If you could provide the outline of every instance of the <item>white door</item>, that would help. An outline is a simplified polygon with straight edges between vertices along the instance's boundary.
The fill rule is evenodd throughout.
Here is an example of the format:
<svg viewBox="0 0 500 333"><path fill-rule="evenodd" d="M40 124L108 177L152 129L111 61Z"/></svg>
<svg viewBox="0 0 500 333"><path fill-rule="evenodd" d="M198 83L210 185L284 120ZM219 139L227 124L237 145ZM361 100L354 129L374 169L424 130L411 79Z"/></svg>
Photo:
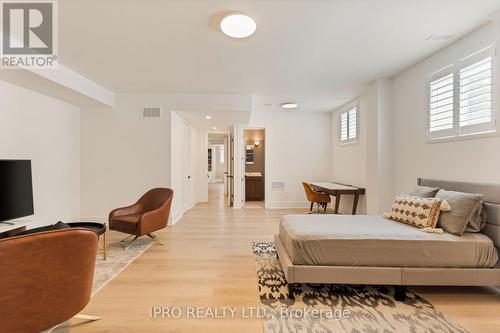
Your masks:
<svg viewBox="0 0 500 333"><path fill-rule="evenodd" d="M234 203L234 139L233 134L229 134L229 141L228 148L229 146L228 159L229 164L228 173L228 177L229 187L228 191L229 199L229 206L232 207Z"/></svg>
<svg viewBox="0 0 500 333"><path fill-rule="evenodd" d="M181 146L182 150L181 154L182 156L182 168L181 172L182 176L182 211L185 212L191 208L192 185L191 164L191 128L189 124L183 122L182 138L182 142Z"/></svg>
<svg viewBox="0 0 500 333"><path fill-rule="evenodd" d="M228 182L229 168L228 169L229 164L228 162L229 158L228 139L228 137L224 137L224 152L223 150L224 157L224 174L223 178L224 184L224 196L228 196L229 190L228 186Z"/></svg>
<svg viewBox="0 0 500 333"><path fill-rule="evenodd" d="M240 148L241 154L240 173L241 177L240 182L241 180L241 193L240 197L241 201L241 207L244 208L246 197L245 177L246 165L246 151L245 134L245 130L241 128L240 133L240 144L241 142Z"/></svg>

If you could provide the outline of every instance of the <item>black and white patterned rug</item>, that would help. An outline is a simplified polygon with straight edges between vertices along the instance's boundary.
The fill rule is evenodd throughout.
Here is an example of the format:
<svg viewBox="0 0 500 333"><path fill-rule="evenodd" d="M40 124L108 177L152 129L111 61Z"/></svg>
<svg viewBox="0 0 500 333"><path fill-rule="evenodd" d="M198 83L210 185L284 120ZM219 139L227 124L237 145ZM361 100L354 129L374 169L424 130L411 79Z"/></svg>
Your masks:
<svg viewBox="0 0 500 333"><path fill-rule="evenodd" d="M406 332L417 333L450 333L455 332L468 333L468 331L448 318L430 303L416 294L408 292L406 301L400 302L394 300L394 288L385 286L361 286L318 284L296 284L294 300L289 298L286 280L275 252L274 242L262 241L255 241L253 245L253 252L256 260L258 284L261 303L272 313L264 318L264 333L321 333L340 332L359 333L363 332L372 333Z"/></svg>

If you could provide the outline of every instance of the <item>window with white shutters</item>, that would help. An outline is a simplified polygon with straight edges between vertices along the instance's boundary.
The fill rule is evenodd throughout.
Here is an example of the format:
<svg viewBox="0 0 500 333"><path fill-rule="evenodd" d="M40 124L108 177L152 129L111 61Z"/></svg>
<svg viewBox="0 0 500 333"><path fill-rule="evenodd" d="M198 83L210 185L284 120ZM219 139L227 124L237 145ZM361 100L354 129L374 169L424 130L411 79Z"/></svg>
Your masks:
<svg viewBox="0 0 500 333"><path fill-rule="evenodd" d="M341 141L345 141L348 140L348 112L346 111L347 112L342 112L340 117L341 137Z"/></svg>
<svg viewBox="0 0 500 333"><path fill-rule="evenodd" d="M348 137L351 141L352 140L357 138L357 108L355 107L348 111L349 127L348 132Z"/></svg>
<svg viewBox="0 0 500 333"><path fill-rule="evenodd" d="M456 137L495 131L493 87L493 49L489 47L457 62L431 75L429 86L429 114L428 131L431 139L451 137Z"/></svg>
<svg viewBox="0 0 500 333"><path fill-rule="evenodd" d="M353 106L346 108L348 109L340 114L340 141L344 143L357 142L358 126L357 122L358 118L357 111L357 106Z"/></svg>
<svg viewBox="0 0 500 333"><path fill-rule="evenodd" d="M491 129L492 119L492 59L489 55L489 57L473 63L465 67L461 68L459 74L460 78L459 125L462 132L472 133Z"/></svg>
<svg viewBox="0 0 500 333"><path fill-rule="evenodd" d="M444 136L445 135L450 135L453 129L454 107L454 80L453 73L452 73L439 76L430 83L430 111L429 130L432 135Z"/></svg>

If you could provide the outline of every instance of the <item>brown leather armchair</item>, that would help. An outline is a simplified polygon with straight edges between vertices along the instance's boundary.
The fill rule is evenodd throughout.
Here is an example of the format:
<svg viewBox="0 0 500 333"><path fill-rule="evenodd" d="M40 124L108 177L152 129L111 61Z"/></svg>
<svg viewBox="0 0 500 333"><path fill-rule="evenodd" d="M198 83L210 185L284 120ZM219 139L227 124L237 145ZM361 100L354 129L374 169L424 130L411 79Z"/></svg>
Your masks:
<svg viewBox="0 0 500 333"><path fill-rule="evenodd" d="M306 194L307 200L311 202L310 211L309 213L312 213L314 204L315 203L317 204L317 208L315 212L315 213L319 213L319 207L323 207L325 212L326 212L328 203L332 202L331 201L330 195L316 191L313 189L309 183L303 182L303 186Z"/></svg>
<svg viewBox="0 0 500 333"><path fill-rule="evenodd" d="M50 328L67 320L79 313L87 304L91 295L98 241L98 237L95 232L87 229L71 228L0 239L0 331L12 333L37 333ZM100 319L97 317L81 316L86 319Z"/></svg>
<svg viewBox="0 0 500 333"><path fill-rule="evenodd" d="M157 237L151 233L164 228L167 226L173 195L173 190L168 188L156 188L149 191L145 194L134 204L130 206L115 209L109 213L109 229L131 234L135 236L131 243L139 237L145 235L154 239Z"/></svg>

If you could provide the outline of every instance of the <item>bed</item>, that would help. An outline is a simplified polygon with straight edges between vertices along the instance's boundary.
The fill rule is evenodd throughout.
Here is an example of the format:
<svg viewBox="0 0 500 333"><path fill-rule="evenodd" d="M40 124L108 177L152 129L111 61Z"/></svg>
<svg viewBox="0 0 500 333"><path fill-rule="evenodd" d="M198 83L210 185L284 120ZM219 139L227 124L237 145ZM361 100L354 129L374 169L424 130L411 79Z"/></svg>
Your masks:
<svg viewBox="0 0 500 333"><path fill-rule="evenodd" d="M279 233L275 237L275 244L278 257L288 283L290 297L293 297L294 283L374 284L391 285L396 286L396 297L399 301L405 298L405 286L412 285L475 286L500 286L500 264L498 260L498 248L500 248L500 184L492 184L448 181L418 178L418 185L439 187L448 190L483 194L488 216L486 227L479 233L467 233L462 236L426 233L411 226L370 215L289 215L282 218Z"/></svg>

